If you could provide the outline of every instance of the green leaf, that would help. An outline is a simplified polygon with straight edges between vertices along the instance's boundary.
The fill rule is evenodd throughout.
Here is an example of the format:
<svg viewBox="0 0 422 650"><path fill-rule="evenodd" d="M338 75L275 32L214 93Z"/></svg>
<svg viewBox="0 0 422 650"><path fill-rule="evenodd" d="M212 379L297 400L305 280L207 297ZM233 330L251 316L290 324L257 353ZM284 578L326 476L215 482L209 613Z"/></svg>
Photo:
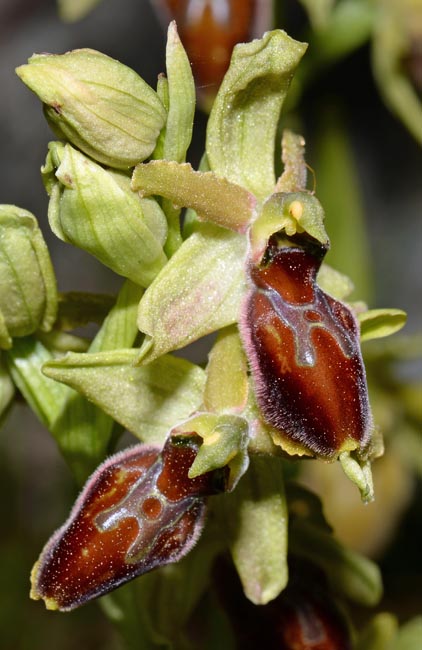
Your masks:
<svg viewBox="0 0 422 650"><path fill-rule="evenodd" d="M266 33L263 38L249 43L236 45L233 51L231 63L222 83L216 98L209 118L207 131L206 150L211 169L218 175L244 187L262 200L272 192L275 184L274 159L275 140L279 115L295 70L305 51L307 46L292 39L284 31L276 30Z"/></svg>
<svg viewBox="0 0 422 650"><path fill-rule="evenodd" d="M136 320L138 305L143 293L143 289L128 279L123 284L118 296L115 304L104 321L89 349L91 353L95 352L106 351L122 348L128 348L132 346L138 333Z"/></svg>
<svg viewBox="0 0 422 650"><path fill-rule="evenodd" d="M237 327L231 326L220 332L216 342L210 352L207 368L207 378L204 395L204 405L207 410L218 413L225 412L241 413L247 405L249 387L247 369L247 362Z"/></svg>
<svg viewBox="0 0 422 650"><path fill-rule="evenodd" d="M57 0L60 18L64 21L69 22L75 22L85 17L101 0Z"/></svg>
<svg viewBox="0 0 422 650"><path fill-rule="evenodd" d="M13 205L0 205L0 324L1 334L0 347L9 348L12 343L11 338L25 336L38 330L49 331L55 321L57 310L57 293L55 276L47 247L35 217L29 212Z"/></svg>
<svg viewBox="0 0 422 650"><path fill-rule="evenodd" d="M245 291L244 267L247 243L244 236L210 225L201 224L196 231L185 241L145 293L139 305L138 328L147 335L140 354L140 361L145 364L169 351L181 348L203 336L236 322L238 318L241 299Z"/></svg>
<svg viewBox="0 0 422 650"><path fill-rule="evenodd" d="M407 316L404 311L397 309L375 309L358 313L358 319L360 326L360 333L361 341L366 341L372 339L380 338L388 336L400 330L406 323Z"/></svg>
<svg viewBox="0 0 422 650"><path fill-rule="evenodd" d="M115 303L115 297L103 294L96 294L81 292L68 292L59 294L58 309L58 313L55 325L58 329L65 330L70 330L87 325L89 323L102 323L108 313Z"/></svg>
<svg viewBox="0 0 422 650"><path fill-rule="evenodd" d="M288 577L287 558L287 509L284 492L281 460L272 456L253 456L248 470L239 483L235 491L222 497L222 534L227 535L230 548L234 563L238 572L247 598L255 604L265 604L277 597L287 584Z"/></svg>
<svg viewBox="0 0 422 650"><path fill-rule="evenodd" d="M395 643L397 636L398 623L396 617L391 614L386 612L382 612L373 617L372 619L359 636L355 650L397 650Z"/></svg>
<svg viewBox="0 0 422 650"><path fill-rule="evenodd" d="M69 141L85 153L101 163L122 169L129 168L148 157L154 149L156 141L166 118L166 112L156 93L132 69L101 53L90 49L78 49L61 55L45 54L34 54L27 64L17 68L16 72L20 78L43 102L47 119L58 137Z"/></svg>
<svg viewBox="0 0 422 650"><path fill-rule="evenodd" d="M83 397L70 388L47 377L41 371L43 365L54 361L52 354L41 342L31 336L15 340L13 348L8 352L6 357L13 380L34 412L52 433L79 483L83 482L105 454L114 424L113 420ZM132 345L137 334L136 319L137 306L142 292L141 288L127 281L120 292L115 306L105 320L91 346L91 351ZM77 356L85 357L85 353Z"/></svg>
<svg viewBox="0 0 422 650"><path fill-rule="evenodd" d="M50 429L56 439L63 454L79 484L83 483L86 478L94 469L105 455L111 436L114 425L113 419L93 404L89 403L85 398L67 387L55 384L66 390L65 400L60 411L52 423ZM116 347L132 345L137 334L136 319L137 306L143 289L127 280L120 291L115 305L108 315L92 343L89 349L91 353L112 350ZM85 357L85 353L79 356Z"/></svg>
<svg viewBox="0 0 422 650"><path fill-rule="evenodd" d="M142 440L151 443L162 444L169 430L176 422L186 418L200 406L205 382L205 374L202 369L183 359L165 355L147 366L133 366L139 354L136 350L111 350L113 351L81 354L70 353L63 358L49 362L43 366L43 372L49 377L65 383L75 389Z"/></svg>
<svg viewBox="0 0 422 650"><path fill-rule="evenodd" d="M236 231L245 232L252 218L256 200L250 193L241 187L222 178L211 172L198 172L193 170L190 164L182 164L166 161L153 161L137 166L134 171L132 182L132 188L145 196L158 194L167 198L175 205L193 208L197 213L199 218Z"/></svg>
<svg viewBox="0 0 422 650"><path fill-rule="evenodd" d="M328 532L319 526L300 518L296 518L291 521L289 529L289 547L292 552L303 556L319 566L326 574L333 586L348 598L362 605L373 606L377 604L382 594L382 584L380 572L377 566L366 558L344 547Z"/></svg>
<svg viewBox="0 0 422 650"><path fill-rule="evenodd" d="M400 627L396 644L393 650L419 650L422 636L422 616L417 616Z"/></svg>
<svg viewBox="0 0 422 650"><path fill-rule="evenodd" d="M53 424L59 415L68 394L68 389L44 376L41 371L41 366L52 359L52 354L33 336L15 339L13 348L5 352L5 357L14 382L31 408L43 424L51 430Z"/></svg>
<svg viewBox="0 0 422 650"><path fill-rule="evenodd" d="M307 12L310 21L312 25L313 29L317 30L327 25L334 5L334 0L299 0Z"/></svg>
<svg viewBox="0 0 422 650"><path fill-rule="evenodd" d="M3 416L6 412L13 399L15 391L14 385L4 361L2 354L0 352L0 423L1 423Z"/></svg>
<svg viewBox="0 0 422 650"><path fill-rule="evenodd" d="M332 107L323 114L318 122L317 139L314 147L315 155L312 163L317 173L317 193L325 212L325 225L331 241L331 247L324 260L333 267L351 279L355 288L354 294L365 301L370 302L373 291L371 259L359 178L357 164L347 136L346 126L340 114Z"/></svg>
<svg viewBox="0 0 422 650"><path fill-rule="evenodd" d="M74 352L86 352L91 344L89 339L77 336L55 329L48 333L39 333L38 338L48 350L49 349L53 354L58 353L65 353L69 351Z"/></svg>
<svg viewBox="0 0 422 650"><path fill-rule="evenodd" d="M242 475L246 472L249 462L247 450L249 439L249 427L246 419L233 415L218 415L211 413L199 413L173 429L172 435L194 432L202 438L203 442L191 467L188 474L189 478L194 478L207 472L224 467L228 465L230 470L228 485L228 490L233 490Z"/></svg>
<svg viewBox="0 0 422 650"><path fill-rule="evenodd" d="M144 287L148 286L167 261L161 244L148 227L143 214L142 205L137 197L129 188L125 190L114 175L89 159L68 144L63 148L51 142L50 147L52 151L43 172L50 176L52 155L60 157L60 163L55 173L58 185L51 192L48 216L51 228L58 237L90 253L115 272Z"/></svg>
<svg viewBox="0 0 422 650"><path fill-rule="evenodd" d="M221 550L222 542L208 525L198 543L188 555L177 563L164 567L142 576L142 580L136 580L101 600L107 612L120 630L124 639L128 641L128 647L136 649L144 648L150 650L193 649L186 635L186 625L209 584L212 563L217 553Z"/></svg>
<svg viewBox="0 0 422 650"><path fill-rule="evenodd" d="M422 104L421 99L405 66L404 61L411 53L415 43L420 37L420 6L418 2L397 0L388 2L384 0L377 4L378 13L373 36L372 60L373 72L381 94L387 106L397 115L419 144L422 144Z"/></svg>

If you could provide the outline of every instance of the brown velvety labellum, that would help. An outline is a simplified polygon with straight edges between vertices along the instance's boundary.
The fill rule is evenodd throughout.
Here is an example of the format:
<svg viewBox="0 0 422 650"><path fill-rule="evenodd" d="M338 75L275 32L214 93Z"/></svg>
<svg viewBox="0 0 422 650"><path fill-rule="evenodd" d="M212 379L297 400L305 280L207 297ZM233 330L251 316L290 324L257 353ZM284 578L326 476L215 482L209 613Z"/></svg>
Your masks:
<svg viewBox="0 0 422 650"><path fill-rule="evenodd" d="M67 522L52 537L45 547L33 570L31 596L36 599L43 598L49 609L70 610L158 566L177 561L191 549L202 530L206 496L224 488L224 473L210 472L194 479L188 479L188 471L197 454L200 439L195 434L182 438L169 438L162 451L145 445L138 445L114 456L101 465L88 481L77 501Z"/></svg>
<svg viewBox="0 0 422 650"><path fill-rule="evenodd" d="M252 287L243 305L241 331L250 362L255 383L258 403L265 421L278 430L286 437L318 455L329 458L337 456L341 451L364 447L369 440L372 424L368 400L365 372L359 345L359 328L351 312L345 305L326 294L316 283L316 276L326 249L315 246L278 246L273 240L267 249L266 262L259 266L251 266L250 273Z"/></svg>
<svg viewBox="0 0 422 650"><path fill-rule="evenodd" d="M162 4L166 6L170 14L176 21L180 37L191 62L196 82L199 89L204 89L206 93L210 90L215 94L228 67L233 47L236 43L246 41L250 39L257 4L256 0L201 0L163 0Z"/></svg>

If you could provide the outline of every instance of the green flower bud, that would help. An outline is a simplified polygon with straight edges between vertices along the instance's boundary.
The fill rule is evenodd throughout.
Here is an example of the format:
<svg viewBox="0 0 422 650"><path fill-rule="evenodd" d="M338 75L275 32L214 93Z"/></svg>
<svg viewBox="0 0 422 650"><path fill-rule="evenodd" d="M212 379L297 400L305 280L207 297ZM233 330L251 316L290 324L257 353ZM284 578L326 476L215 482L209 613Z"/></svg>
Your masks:
<svg viewBox="0 0 422 650"><path fill-rule="evenodd" d="M48 251L35 217L29 212L12 205L0 205L0 348L7 349L12 346L12 338L29 335L39 329L46 331L50 330L56 317L57 305L57 294L55 277Z"/></svg>
<svg viewBox="0 0 422 650"><path fill-rule="evenodd" d="M16 71L21 79L43 102L47 119L56 136L67 140L98 161L116 168L129 168L148 157L154 149L157 139L166 119L166 111L156 93L132 69L109 57L92 49L79 49L60 55L44 54L31 56L27 65L20 66Z"/></svg>
<svg viewBox="0 0 422 650"><path fill-rule="evenodd" d="M131 191L128 180L120 173L107 171L68 144L50 143L50 150L42 171L45 185L50 197L48 216L51 228L59 238L88 252L114 271L141 286L147 287L167 261L163 248L166 227L165 218L157 203L151 211L151 201L140 199L137 194Z"/></svg>

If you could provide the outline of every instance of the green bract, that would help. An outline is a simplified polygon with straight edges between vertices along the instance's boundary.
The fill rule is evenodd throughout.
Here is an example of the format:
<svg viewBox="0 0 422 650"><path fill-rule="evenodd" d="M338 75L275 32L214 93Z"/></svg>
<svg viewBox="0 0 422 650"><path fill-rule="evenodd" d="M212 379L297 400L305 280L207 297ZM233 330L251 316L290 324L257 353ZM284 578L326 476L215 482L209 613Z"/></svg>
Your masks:
<svg viewBox="0 0 422 650"><path fill-rule="evenodd" d="M152 201L145 202L130 190L127 179L104 169L68 144L52 143L43 171L46 186L50 196L48 216L52 230L61 239L89 252L117 273L144 287L149 285L166 262L163 245L166 234L165 220L157 203L152 211Z"/></svg>
<svg viewBox="0 0 422 650"><path fill-rule="evenodd" d="M288 580L287 553L287 511L280 459L273 457L265 457L253 456L247 473L243 476L235 491L224 496L222 503L222 522L232 556L246 595L254 604L263 605L274 599L286 585Z"/></svg>
<svg viewBox="0 0 422 650"><path fill-rule="evenodd" d="M25 336L39 330L48 331L53 325L57 310L57 294L55 277L46 245L36 219L30 212L12 205L0 205L0 348L11 348L12 338Z"/></svg>
<svg viewBox="0 0 422 650"><path fill-rule="evenodd" d="M29 59L29 63L18 68L17 73L24 83L37 94L44 105L47 119L58 137L66 139L99 162L121 169L129 168L148 157L153 151L159 134L165 122L166 112L156 93L132 69L101 53L90 49L79 49L61 55L45 54L35 54Z"/></svg>

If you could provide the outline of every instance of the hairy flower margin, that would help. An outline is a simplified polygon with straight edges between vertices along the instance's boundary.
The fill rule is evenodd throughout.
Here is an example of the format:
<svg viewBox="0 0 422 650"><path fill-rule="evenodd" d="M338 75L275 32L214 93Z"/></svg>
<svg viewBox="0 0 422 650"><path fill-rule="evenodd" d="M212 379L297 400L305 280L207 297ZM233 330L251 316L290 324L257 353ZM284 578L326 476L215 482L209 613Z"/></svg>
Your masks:
<svg viewBox="0 0 422 650"><path fill-rule="evenodd" d="M322 263L330 242L323 225L323 208L307 188L303 138L285 130L282 145L283 173L277 179L273 156L279 116L292 76L307 47L277 29L260 39L237 46L210 114L205 155L197 172L184 162L191 137L194 112L194 87L189 63L173 22L169 28L166 62L168 75L160 77L156 93L124 65L89 49L58 55L36 55L16 72L40 98L52 128L66 143L52 142L42 175L50 197L49 222L57 236L91 253L126 279L123 289L87 352L80 350L75 336L70 347L66 331L102 311L92 298L62 299L68 315L65 326L60 307L51 338L35 338L32 348L17 334L7 360L12 378L57 439L67 458L82 477L109 445L114 421L127 428L144 442L107 459L88 480L67 522L49 540L32 572L32 598L43 598L48 608L68 610L116 588L136 576L179 559L190 551L204 526L205 499L223 490L226 494L212 499L213 520L222 522L220 543L230 550L247 598L258 605L275 599L287 585L287 523L297 501L284 492L282 465L303 455L340 461L366 501L373 498L370 463L380 452L379 436L374 436L359 338L359 322L364 322L366 338L388 335L404 325L405 315L398 310L367 310L366 306L345 305L351 282ZM322 570L330 576L331 562L352 562L339 552L321 515L291 529L289 547L306 557L314 542L329 553ZM168 354L214 331L220 331L205 369ZM353 558L371 592L354 598L371 605L380 595L379 577L372 564ZM84 419L98 446L92 452L74 427L71 415L75 407L93 417ZM54 414L47 401L52 378L60 382ZM347 597L355 597L346 580L341 588ZM136 321L142 336L140 348L133 347L137 341ZM188 208L181 230L180 207ZM65 446L69 440L76 442L71 453ZM126 170L133 169L131 184Z"/></svg>

